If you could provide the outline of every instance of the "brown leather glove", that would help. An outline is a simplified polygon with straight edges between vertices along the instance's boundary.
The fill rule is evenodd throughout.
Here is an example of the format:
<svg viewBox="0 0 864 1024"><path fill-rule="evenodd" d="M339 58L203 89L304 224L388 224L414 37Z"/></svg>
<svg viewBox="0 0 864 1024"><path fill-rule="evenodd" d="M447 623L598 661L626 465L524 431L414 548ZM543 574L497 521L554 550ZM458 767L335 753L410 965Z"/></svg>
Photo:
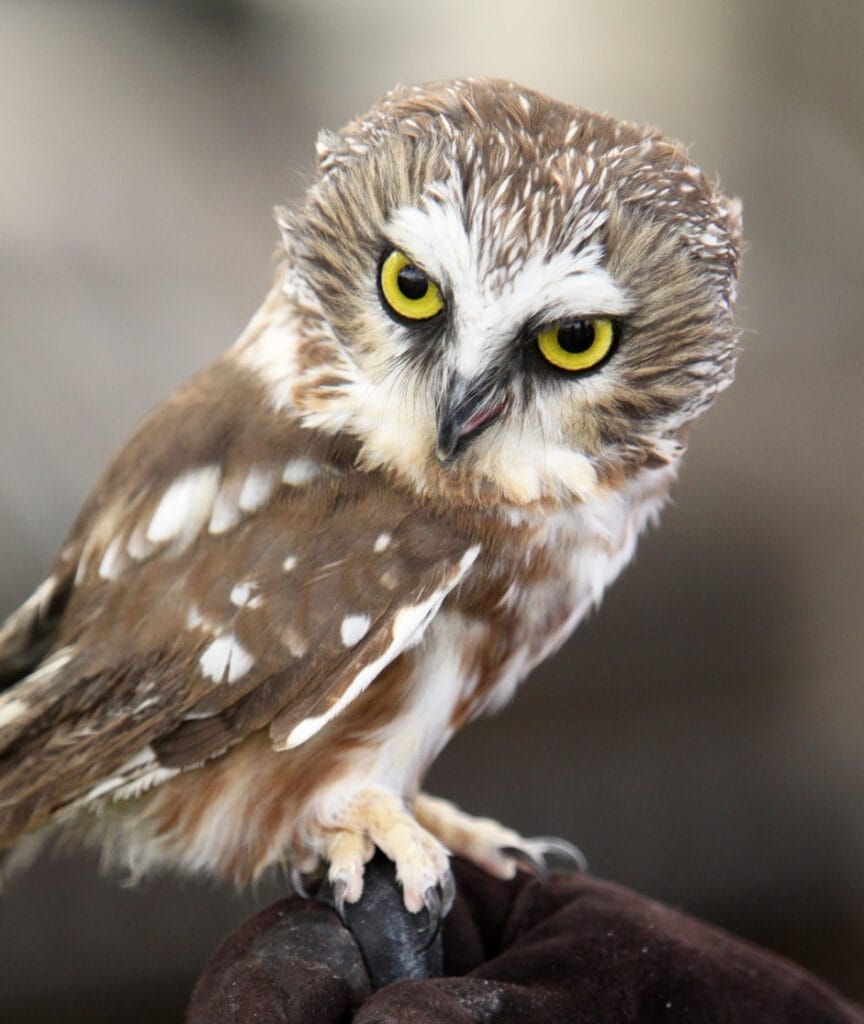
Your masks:
<svg viewBox="0 0 864 1024"><path fill-rule="evenodd" d="M456 904L444 923L444 977L392 983L373 994L358 946L333 910L314 901L286 898L247 920L212 957L193 992L187 1024L269 1024L275 1022L382 1024L559 1024L864 1024L864 1011L841 998L802 969L774 955L623 888L585 875L556 875L545 882L522 872L512 883L493 880L474 867L458 860L454 865L458 886Z"/></svg>

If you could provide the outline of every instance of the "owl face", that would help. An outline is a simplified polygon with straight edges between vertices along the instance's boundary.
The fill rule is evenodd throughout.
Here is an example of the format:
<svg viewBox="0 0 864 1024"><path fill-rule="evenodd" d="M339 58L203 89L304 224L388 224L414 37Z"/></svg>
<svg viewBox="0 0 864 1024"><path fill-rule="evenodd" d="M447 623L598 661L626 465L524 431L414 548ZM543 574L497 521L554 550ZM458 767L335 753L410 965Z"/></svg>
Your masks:
<svg viewBox="0 0 864 1024"><path fill-rule="evenodd" d="M681 147L654 134L501 83L469 82L389 94L365 119L319 141L321 178L294 219L293 258L338 352L325 385L297 392L297 403L312 419L358 436L363 460L392 471L424 492L522 504L544 499L584 498L648 465L662 466L678 459L686 426L732 378L735 334L730 317L739 246L738 208L715 192Z"/></svg>

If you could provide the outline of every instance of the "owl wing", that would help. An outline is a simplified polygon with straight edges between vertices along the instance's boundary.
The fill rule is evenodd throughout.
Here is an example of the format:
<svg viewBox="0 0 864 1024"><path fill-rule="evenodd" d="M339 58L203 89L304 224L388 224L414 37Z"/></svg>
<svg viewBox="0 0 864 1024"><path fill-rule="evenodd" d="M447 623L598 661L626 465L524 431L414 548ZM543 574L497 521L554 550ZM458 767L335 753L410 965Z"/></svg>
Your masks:
<svg viewBox="0 0 864 1024"><path fill-rule="evenodd" d="M115 515L113 502L102 499L77 529L51 577L0 631L0 678L26 674L0 695L0 843L8 842L66 807L116 790L128 795L219 754L252 732L268 727L275 747L286 749L306 741L352 703L401 652L418 641L445 598L469 570L480 549L444 519L424 511L372 474L357 471L349 462L327 462L305 455L245 468L242 479L226 463L183 470L137 503L126 493L126 513Z"/></svg>

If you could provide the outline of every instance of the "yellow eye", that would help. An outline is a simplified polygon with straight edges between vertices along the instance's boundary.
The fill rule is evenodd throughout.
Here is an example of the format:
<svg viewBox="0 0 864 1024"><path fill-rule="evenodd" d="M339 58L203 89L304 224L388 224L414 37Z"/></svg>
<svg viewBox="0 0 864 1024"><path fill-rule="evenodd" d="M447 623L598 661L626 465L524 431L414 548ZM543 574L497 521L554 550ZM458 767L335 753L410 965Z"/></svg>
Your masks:
<svg viewBox="0 0 864 1024"><path fill-rule="evenodd" d="M425 321L435 316L443 309L444 303L437 285L400 250L392 250L381 263L379 275L380 290L388 311L398 318L410 321Z"/></svg>
<svg viewBox="0 0 864 1024"><path fill-rule="evenodd" d="M600 317L589 319L579 319L554 326L539 332L537 336L538 347L546 360L560 369L574 372L583 371L596 367L611 353L615 338L614 324L610 318Z"/></svg>

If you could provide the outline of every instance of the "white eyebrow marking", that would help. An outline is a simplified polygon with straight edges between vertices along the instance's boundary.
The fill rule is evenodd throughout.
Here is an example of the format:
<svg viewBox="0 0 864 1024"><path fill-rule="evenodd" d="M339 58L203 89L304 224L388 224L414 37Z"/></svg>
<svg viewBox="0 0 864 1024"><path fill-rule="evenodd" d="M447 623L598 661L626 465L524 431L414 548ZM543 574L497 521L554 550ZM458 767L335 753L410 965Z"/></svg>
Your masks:
<svg viewBox="0 0 864 1024"><path fill-rule="evenodd" d="M361 614L349 614L344 617L341 624L340 633L343 645L347 647L354 647L367 633L371 624L371 619L369 615Z"/></svg>
<svg viewBox="0 0 864 1024"><path fill-rule="evenodd" d="M187 472L175 479L164 493L147 528L146 539L154 543L163 543L179 537L191 541L211 513L218 489L221 473L220 466L208 465Z"/></svg>
<svg viewBox="0 0 864 1024"><path fill-rule="evenodd" d="M489 259L496 246L479 248L465 226L460 200L451 190L445 201L399 207L391 216L385 230L392 243L407 252L440 283L450 280L454 290L455 363L461 375L470 380L488 361L490 355L511 345L514 334L528 319L541 313L552 321L579 315L624 315L634 307L633 297L614 279L603 264L605 253L597 233L609 216L605 210L588 213L573 227L567 248L549 254L542 245L529 252L518 269L503 285L490 270Z"/></svg>
<svg viewBox="0 0 864 1024"><path fill-rule="evenodd" d="M199 661L202 674L218 683L224 682L233 683L247 673L254 664L254 658L240 643L232 632L215 638L200 656Z"/></svg>

